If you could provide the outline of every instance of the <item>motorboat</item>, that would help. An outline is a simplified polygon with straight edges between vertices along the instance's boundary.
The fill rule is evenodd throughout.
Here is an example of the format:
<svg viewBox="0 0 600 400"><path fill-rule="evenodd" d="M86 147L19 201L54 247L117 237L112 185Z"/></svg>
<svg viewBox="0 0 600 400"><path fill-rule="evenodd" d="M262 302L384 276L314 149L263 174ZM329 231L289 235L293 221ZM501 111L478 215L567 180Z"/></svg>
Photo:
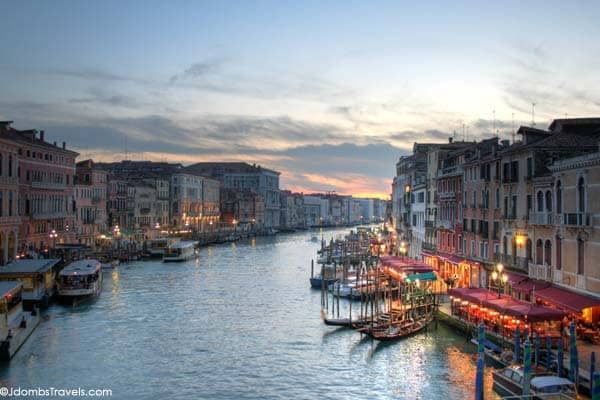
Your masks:
<svg viewBox="0 0 600 400"><path fill-rule="evenodd" d="M172 244L168 246L164 254L163 258L163 262L178 262L185 261L197 258L199 255L197 248L197 242L193 241L181 241Z"/></svg>
<svg viewBox="0 0 600 400"><path fill-rule="evenodd" d="M99 295L102 289L102 271L101 264L98 260L92 259L84 259L75 261L70 264L60 271L58 278L58 295L60 299L67 300L74 300L78 298L89 297L95 297Z"/></svg>
<svg viewBox="0 0 600 400"><path fill-rule="evenodd" d="M559 377L544 369L534 366L531 367L530 387L530 395L535 399L541 398L546 399L577 399L577 394L575 384L566 378ZM515 364L498 370L493 370L493 389L499 394L503 396L522 396L525 379L524 372L524 366ZM556 395L556 397L551 396Z"/></svg>

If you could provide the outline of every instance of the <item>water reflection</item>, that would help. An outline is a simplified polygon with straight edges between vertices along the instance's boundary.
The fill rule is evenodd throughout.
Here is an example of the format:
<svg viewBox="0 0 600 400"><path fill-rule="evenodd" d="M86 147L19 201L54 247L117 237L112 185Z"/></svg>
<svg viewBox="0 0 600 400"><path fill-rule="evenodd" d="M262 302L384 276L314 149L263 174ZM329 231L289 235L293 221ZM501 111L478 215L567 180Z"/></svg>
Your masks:
<svg viewBox="0 0 600 400"><path fill-rule="evenodd" d="M244 399L390 399L438 398L453 399L472 398L475 367L470 355L462 353L466 340L443 327L390 345L382 345L355 331L325 326L319 317L320 293L309 288L310 261L321 243L309 242L314 232L272 238L260 237L243 242L203 248L199 259L180 264L167 265L160 262L139 262L121 266L106 276L103 293L97 301L75 309L54 306L48 310L42 323L12 361L9 368L0 368L0 380L13 386L42 387L101 387L113 389L115 398ZM338 231L325 231L324 236L334 236ZM488 372L486 387L491 386Z"/></svg>

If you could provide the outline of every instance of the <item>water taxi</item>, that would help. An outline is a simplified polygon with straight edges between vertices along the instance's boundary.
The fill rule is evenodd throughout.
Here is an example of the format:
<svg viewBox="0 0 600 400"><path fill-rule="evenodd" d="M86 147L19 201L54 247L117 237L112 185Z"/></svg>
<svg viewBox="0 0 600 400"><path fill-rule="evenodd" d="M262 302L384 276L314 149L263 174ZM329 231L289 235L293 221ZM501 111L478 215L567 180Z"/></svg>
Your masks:
<svg viewBox="0 0 600 400"><path fill-rule="evenodd" d="M197 258L199 256L197 248L197 242L193 241L181 241L172 244L168 246L164 254L163 258L163 262L172 262L185 261Z"/></svg>
<svg viewBox="0 0 600 400"><path fill-rule="evenodd" d="M58 278L58 296L63 300L74 300L79 298L92 297L98 296L102 289L102 270L100 262L94 259L76 260L60 271Z"/></svg>
<svg viewBox="0 0 600 400"><path fill-rule="evenodd" d="M577 393L574 383L567 379L556 376L536 366L532 366L530 382L530 394L534 399L541 398L545 399L554 397L563 399L577 399ZM523 396L524 373L524 369L523 365L512 365L502 369L493 371L493 389L502 396Z"/></svg>
<svg viewBox="0 0 600 400"><path fill-rule="evenodd" d="M148 251L151 257L162 258L166 252L167 248L180 240L179 238L172 238L165 237L161 238L152 239L149 244Z"/></svg>
<svg viewBox="0 0 600 400"><path fill-rule="evenodd" d="M22 282L18 281L2 281L0 284L0 339L0 361L7 361L11 358L30 335L40 321L40 317L35 308L30 312L24 311L22 302L23 288Z"/></svg>

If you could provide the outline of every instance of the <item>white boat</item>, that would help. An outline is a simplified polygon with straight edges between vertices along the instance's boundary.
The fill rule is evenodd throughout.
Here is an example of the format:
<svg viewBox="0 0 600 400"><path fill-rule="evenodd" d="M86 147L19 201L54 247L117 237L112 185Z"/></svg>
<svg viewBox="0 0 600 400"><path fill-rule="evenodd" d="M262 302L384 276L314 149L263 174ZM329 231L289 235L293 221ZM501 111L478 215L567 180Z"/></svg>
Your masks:
<svg viewBox="0 0 600 400"><path fill-rule="evenodd" d="M102 289L102 271L100 261L93 259L85 259L73 262L60 271L58 278L58 294L60 298L68 300L73 300L78 298L98 296Z"/></svg>
<svg viewBox="0 0 600 400"><path fill-rule="evenodd" d="M176 243L181 239L177 238L171 238L165 237L163 238L157 238L150 241L148 250L151 257L163 257L168 247Z"/></svg>
<svg viewBox="0 0 600 400"><path fill-rule="evenodd" d="M532 366L530 382L530 393L532 398L555 399L576 399L577 395L574 383L564 378L556 376L542 369ZM511 365L498 370L494 370L492 374L493 378L493 389L499 394L503 396L523 396L524 373L524 369L523 365Z"/></svg>
<svg viewBox="0 0 600 400"><path fill-rule="evenodd" d="M167 248L163 257L163 262L173 262L184 261L197 258L199 254L197 248L196 249L197 242L193 241L181 241L172 244Z"/></svg>

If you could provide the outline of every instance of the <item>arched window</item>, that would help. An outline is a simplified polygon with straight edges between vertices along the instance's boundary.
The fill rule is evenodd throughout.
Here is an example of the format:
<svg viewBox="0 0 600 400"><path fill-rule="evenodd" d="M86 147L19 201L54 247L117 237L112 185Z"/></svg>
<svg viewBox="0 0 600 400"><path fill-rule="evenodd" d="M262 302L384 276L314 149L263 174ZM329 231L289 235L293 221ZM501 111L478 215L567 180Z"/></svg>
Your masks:
<svg viewBox="0 0 600 400"><path fill-rule="evenodd" d="M556 186L556 212L558 213L562 213L562 184L560 180L558 180Z"/></svg>
<svg viewBox="0 0 600 400"><path fill-rule="evenodd" d="M577 189L578 197L578 212L580 213L584 213L586 208L585 205L586 204L585 199L585 182L583 177L580 177L578 181Z"/></svg>
<svg viewBox="0 0 600 400"><path fill-rule="evenodd" d="M552 212L552 192L549 190L547 190L545 195L546 205L546 211L548 212Z"/></svg>
<svg viewBox="0 0 600 400"><path fill-rule="evenodd" d="M577 274L582 275L584 274L585 268L584 262L585 258L585 242L580 237L577 242Z"/></svg>
<svg viewBox="0 0 600 400"><path fill-rule="evenodd" d="M3 158L1 153L0 155L0 175L2 175L3 171L2 165L3 163Z"/></svg>
<svg viewBox="0 0 600 400"><path fill-rule="evenodd" d="M543 201L544 203L543 195L542 191L538 191L537 194L537 212L542 212L544 208L542 207L544 206Z"/></svg>
<svg viewBox="0 0 600 400"><path fill-rule="evenodd" d="M544 260L545 264L550 265L551 265L551 255L552 247L551 242L550 240L546 240L545 244L544 253Z"/></svg>
<svg viewBox="0 0 600 400"><path fill-rule="evenodd" d="M527 239L526 246L526 257L529 262L533 262L533 254L532 243L531 239Z"/></svg>
<svg viewBox="0 0 600 400"><path fill-rule="evenodd" d="M8 204L8 215L11 216L13 215L13 192L11 191L9 191Z"/></svg>
<svg viewBox="0 0 600 400"><path fill-rule="evenodd" d="M536 242L536 264L540 265L543 264L543 243L542 239L538 239Z"/></svg>
<svg viewBox="0 0 600 400"><path fill-rule="evenodd" d="M560 236L556 236L556 257L555 264L557 269L561 269L562 267L562 240Z"/></svg>
<svg viewBox="0 0 600 400"><path fill-rule="evenodd" d="M13 159L12 155L9 155L8 162L8 176L11 177L12 177L13 165Z"/></svg>

